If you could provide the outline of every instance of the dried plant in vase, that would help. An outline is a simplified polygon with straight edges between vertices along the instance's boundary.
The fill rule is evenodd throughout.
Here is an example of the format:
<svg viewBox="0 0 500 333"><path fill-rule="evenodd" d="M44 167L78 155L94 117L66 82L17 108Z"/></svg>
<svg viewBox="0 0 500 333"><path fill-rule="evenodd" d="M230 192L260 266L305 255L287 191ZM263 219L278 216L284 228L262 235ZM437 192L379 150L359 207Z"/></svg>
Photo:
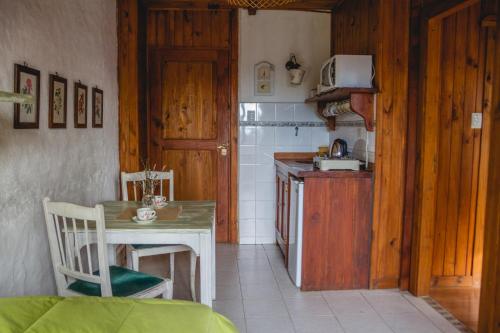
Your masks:
<svg viewBox="0 0 500 333"><path fill-rule="evenodd" d="M149 161L145 160L143 163L143 168L145 176L145 180L141 183L142 191L142 203L144 207L153 207L154 203L155 189L160 185L161 179L158 179L158 175L156 169L155 171L156 165L155 163L151 168ZM162 172L166 169L164 165L160 171Z"/></svg>

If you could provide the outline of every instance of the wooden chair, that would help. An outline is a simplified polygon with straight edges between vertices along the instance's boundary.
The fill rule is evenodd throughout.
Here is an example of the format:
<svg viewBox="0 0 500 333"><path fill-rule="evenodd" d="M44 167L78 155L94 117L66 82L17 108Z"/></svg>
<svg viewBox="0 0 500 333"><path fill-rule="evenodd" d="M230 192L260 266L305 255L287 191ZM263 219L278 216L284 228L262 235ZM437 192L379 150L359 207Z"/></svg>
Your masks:
<svg viewBox="0 0 500 333"><path fill-rule="evenodd" d="M175 265L175 253L179 252L190 251L190 282L191 294L193 301L196 301L195 284L196 263L197 257L194 251L188 246L184 245L148 245L134 244L127 247L127 260L129 267L136 271L139 271L139 257L166 254L170 254L170 280L174 283ZM145 172L126 173L121 172L121 181L122 197L124 201L129 201L128 186L131 182L134 196L132 200L138 201L137 187L145 182ZM153 171L152 173L156 179L160 180L160 195L164 196L163 185L164 181L168 181L169 185L168 201L174 201L174 177L173 170L166 172L161 172Z"/></svg>
<svg viewBox="0 0 500 333"><path fill-rule="evenodd" d="M63 296L88 296L149 298L161 295L166 299L172 299L173 286L172 281L127 269L119 266L108 266L108 261L105 231L104 210L102 205L96 205L95 209L62 202L51 202L49 198L44 198L43 204L50 248L58 295ZM91 250L92 243L97 243L97 251L98 271L94 271ZM89 231L89 225L95 226L95 230Z"/></svg>

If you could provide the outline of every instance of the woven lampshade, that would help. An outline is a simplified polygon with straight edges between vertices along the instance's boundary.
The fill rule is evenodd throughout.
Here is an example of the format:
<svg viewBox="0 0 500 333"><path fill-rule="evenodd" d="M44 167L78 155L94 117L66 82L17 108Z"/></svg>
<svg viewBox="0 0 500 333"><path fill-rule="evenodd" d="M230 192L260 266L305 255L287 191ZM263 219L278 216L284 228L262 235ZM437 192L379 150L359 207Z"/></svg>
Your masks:
<svg viewBox="0 0 500 333"><path fill-rule="evenodd" d="M295 2L295 0L227 0L230 5L246 8L252 8L256 9L269 8L278 7L287 4Z"/></svg>

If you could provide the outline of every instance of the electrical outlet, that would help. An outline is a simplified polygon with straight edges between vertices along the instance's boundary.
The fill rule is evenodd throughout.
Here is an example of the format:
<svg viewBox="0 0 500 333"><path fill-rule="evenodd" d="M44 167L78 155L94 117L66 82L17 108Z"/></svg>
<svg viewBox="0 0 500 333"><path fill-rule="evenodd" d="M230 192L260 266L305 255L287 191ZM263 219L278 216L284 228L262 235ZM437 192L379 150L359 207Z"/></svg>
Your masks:
<svg viewBox="0 0 500 333"><path fill-rule="evenodd" d="M251 121L252 122L256 120L256 111L247 111L247 121Z"/></svg>
<svg viewBox="0 0 500 333"><path fill-rule="evenodd" d="M482 127L482 113L472 113L471 118L471 128L474 129L481 129Z"/></svg>

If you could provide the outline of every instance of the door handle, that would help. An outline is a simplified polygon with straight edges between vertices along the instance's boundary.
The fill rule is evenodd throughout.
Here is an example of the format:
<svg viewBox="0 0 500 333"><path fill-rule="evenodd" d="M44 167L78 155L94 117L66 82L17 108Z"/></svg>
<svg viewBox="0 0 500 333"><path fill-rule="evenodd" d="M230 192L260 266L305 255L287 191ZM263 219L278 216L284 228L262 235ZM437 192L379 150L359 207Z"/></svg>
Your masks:
<svg viewBox="0 0 500 333"><path fill-rule="evenodd" d="M223 144L222 144L218 146L217 145L217 149L221 152L219 153L223 156L226 156L228 152L229 144L227 143Z"/></svg>

